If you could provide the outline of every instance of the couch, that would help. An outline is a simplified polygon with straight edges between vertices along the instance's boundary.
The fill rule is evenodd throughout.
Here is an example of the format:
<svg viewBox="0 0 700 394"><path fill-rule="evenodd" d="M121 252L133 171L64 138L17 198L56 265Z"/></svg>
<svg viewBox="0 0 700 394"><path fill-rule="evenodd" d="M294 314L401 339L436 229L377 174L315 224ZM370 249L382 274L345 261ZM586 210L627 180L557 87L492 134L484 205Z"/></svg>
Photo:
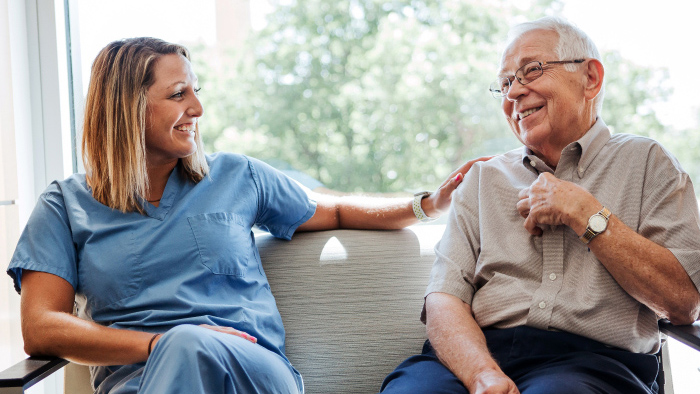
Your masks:
<svg viewBox="0 0 700 394"><path fill-rule="evenodd" d="M287 333L286 352L293 365L303 374L307 394L361 394L378 392L383 378L407 357L419 352L426 337L424 326L419 320L425 290L434 258L433 247L444 231L444 225L419 225L396 231L370 231L342 230L295 234L293 241L282 241L265 234L257 234L256 238L264 268L277 302ZM0 373L0 394L18 393L67 363L60 359L40 359L32 357ZM65 393L76 394L91 393L87 368L70 363L65 370ZM700 350L700 325L675 327L663 321L660 325L663 331ZM667 382L667 394L672 393Z"/></svg>

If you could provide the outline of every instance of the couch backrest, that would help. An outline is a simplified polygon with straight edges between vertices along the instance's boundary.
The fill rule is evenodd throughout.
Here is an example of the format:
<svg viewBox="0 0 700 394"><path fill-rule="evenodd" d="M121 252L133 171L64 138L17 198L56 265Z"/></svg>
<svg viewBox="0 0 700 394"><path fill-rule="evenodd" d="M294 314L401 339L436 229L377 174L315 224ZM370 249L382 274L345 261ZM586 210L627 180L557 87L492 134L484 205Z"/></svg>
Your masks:
<svg viewBox="0 0 700 394"><path fill-rule="evenodd" d="M444 231L443 225L420 225L397 231L374 231L342 230L295 234L292 241L282 241L265 234L256 238L264 268L283 320L286 331L286 354L303 376L307 393L348 393L357 394L378 392L383 378L408 356L419 353L426 336L424 326L419 320L425 290L434 258L433 247Z"/></svg>

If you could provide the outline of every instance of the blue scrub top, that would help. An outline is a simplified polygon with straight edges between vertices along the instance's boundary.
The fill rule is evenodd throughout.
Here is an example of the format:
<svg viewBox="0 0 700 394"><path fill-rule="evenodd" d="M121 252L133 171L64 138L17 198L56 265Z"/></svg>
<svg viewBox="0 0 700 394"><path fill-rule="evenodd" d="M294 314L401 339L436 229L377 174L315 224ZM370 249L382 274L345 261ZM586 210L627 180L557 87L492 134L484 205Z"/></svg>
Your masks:
<svg viewBox="0 0 700 394"><path fill-rule="evenodd" d="M262 267L251 228L255 225L277 237L289 240L296 229L313 215L316 205L295 182L263 162L241 155L220 153L207 157L211 174L196 184L182 177L178 167L171 173L158 208L146 202L146 215L120 212L97 202L87 187L84 174L72 176L65 180L52 183L41 196L24 230L7 271L20 292L22 269L47 272L63 278L74 287L79 316L111 327L161 333L180 324L207 324L232 327L258 337L258 344L284 356L284 331L281 318Z"/></svg>

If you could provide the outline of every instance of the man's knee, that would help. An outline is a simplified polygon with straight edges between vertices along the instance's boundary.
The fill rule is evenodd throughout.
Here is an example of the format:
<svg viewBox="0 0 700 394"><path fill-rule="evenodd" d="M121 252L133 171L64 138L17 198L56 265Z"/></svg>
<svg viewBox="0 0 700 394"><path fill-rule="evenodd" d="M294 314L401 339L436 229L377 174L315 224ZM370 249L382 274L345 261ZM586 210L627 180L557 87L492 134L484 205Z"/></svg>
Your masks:
<svg viewBox="0 0 700 394"><path fill-rule="evenodd" d="M563 393L572 394L610 394L591 382L589 377L582 374L572 373L562 375L552 375L540 376L528 380L524 383L518 385L521 394L559 394Z"/></svg>
<svg viewBox="0 0 700 394"><path fill-rule="evenodd" d="M560 393L575 394L649 394L653 391L635 375L630 371L628 367L614 360L595 354L588 354L584 357L574 357L558 362L552 362L541 368L536 369L517 379L516 382L522 394L556 394Z"/></svg>
<svg viewBox="0 0 700 394"><path fill-rule="evenodd" d="M402 363L391 373L385 378L380 391L383 394L404 393L437 394L468 394L466 389L454 374L442 364L436 356L433 354L423 354L410 357Z"/></svg>

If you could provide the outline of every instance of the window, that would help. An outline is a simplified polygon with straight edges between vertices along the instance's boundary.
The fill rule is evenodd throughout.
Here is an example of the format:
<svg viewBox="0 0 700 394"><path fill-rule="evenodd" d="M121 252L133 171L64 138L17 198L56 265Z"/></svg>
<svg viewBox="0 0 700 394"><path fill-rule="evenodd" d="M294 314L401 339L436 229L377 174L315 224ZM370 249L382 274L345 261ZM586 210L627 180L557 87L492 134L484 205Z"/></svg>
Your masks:
<svg viewBox="0 0 700 394"><path fill-rule="evenodd" d="M642 134L663 142L700 186L700 106L692 80L700 59L697 51L679 50L672 43L695 36L693 15L700 11L700 6L678 1L667 2L663 7L636 7L604 0L534 1L485 1L267 0L205 0L193 7L188 1L144 1L99 2L80 0L80 47L82 52L83 86L87 86L89 63L107 42L124 37L150 35L185 44L191 49L206 113L200 123L207 151L230 151L254 155L285 171L300 171L328 187L347 192L412 192L436 187L455 168L468 158L502 152L520 146L502 119L498 102L492 99L487 89L497 70L503 39L510 24L548 14L561 14L589 33L604 55L607 82L603 117L614 131ZM700 379L700 356L695 352L683 352L678 343L672 345L672 366L695 365L694 372L673 373L677 393L692 392L691 385Z"/></svg>
<svg viewBox="0 0 700 394"><path fill-rule="evenodd" d="M193 51L193 62L203 88L201 95L206 111L200 123L207 151L235 151L261 158L280 168L301 171L333 189L351 192L406 192L435 187L459 164L471 157L502 152L520 146L503 121L497 100L490 100L487 90L498 65L502 42L509 24L545 14L563 14L589 32L606 56L607 98L603 115L614 131L643 134L658 139L674 152L696 180L700 172L693 136L698 127L698 105L694 106L687 78L694 71L687 51L674 51L664 42L683 35L684 24L677 21L689 12L668 7L657 12L668 13L669 24L661 32L643 27L661 22L656 11L600 3L600 9L580 0L559 2L403 1L345 0L340 2L283 0L256 1L238 0L207 0L193 7L187 2L95 2L83 0L79 2L83 81L86 88L90 63L99 49L113 39L147 34L186 44Z"/></svg>
<svg viewBox="0 0 700 394"><path fill-rule="evenodd" d="M504 34L511 23L547 14L562 14L588 32L605 55L607 86L603 116L614 131L644 134L661 141L700 185L700 107L692 81L700 55L694 50L678 50L677 44L695 36L693 17L700 11L700 5L673 0L660 7L635 7L603 0L430 1L412 0L203 0L195 3L185 0L131 0L111 1L73 0L37 2L10 0L0 8L0 84L11 89L0 89L0 163L0 254L7 262L36 197L52 179L61 178L80 166L80 155L71 155L71 130L80 135L80 114L91 63L98 51L110 41L125 37L149 35L188 45L202 86L201 96L206 109L201 125L207 152L222 150L251 154L287 171L297 170L331 188L351 192L409 192L436 187L451 170L468 158L501 152L519 145L501 118L498 104L486 90L497 69ZM700 356L675 344L671 349L676 393L692 392L699 379ZM7 355L8 337L17 338L17 298L5 279L0 286L0 354ZM676 365L695 366L688 371L675 372ZM64 36L70 44L71 54L67 57ZM21 348L8 356L15 362Z"/></svg>
<svg viewBox="0 0 700 394"><path fill-rule="evenodd" d="M64 25L63 2L27 2L20 0L9 0L0 5L0 86L0 121L3 125L0 129L0 253L4 270L13 252L22 228L26 222L39 194L52 179L62 178L73 172L70 138L67 86L65 36L62 31ZM24 355L19 324L19 298L6 275L0 283L0 368L4 369L22 359ZM58 393L62 384L61 372L32 388L31 393Z"/></svg>

